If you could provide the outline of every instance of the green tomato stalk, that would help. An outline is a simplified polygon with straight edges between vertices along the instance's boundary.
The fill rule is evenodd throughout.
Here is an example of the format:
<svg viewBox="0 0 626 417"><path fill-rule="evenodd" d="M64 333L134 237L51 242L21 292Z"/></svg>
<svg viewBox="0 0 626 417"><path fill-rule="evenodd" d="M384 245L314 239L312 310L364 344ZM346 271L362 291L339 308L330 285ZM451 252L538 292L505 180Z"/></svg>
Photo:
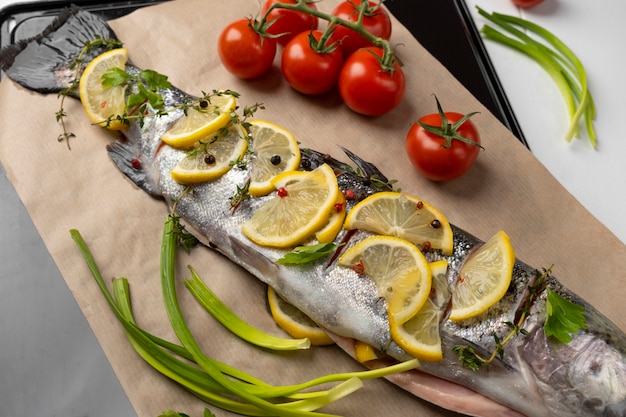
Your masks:
<svg viewBox="0 0 626 417"><path fill-rule="evenodd" d="M486 38L517 50L535 60L552 78L561 92L567 106L570 119L570 124L564 138L569 142L575 137L579 135L579 121L583 118L592 148L597 148L597 139L593 123L595 116L595 105L588 88L586 72L581 62L571 49L556 36L544 28L532 22L518 17L495 13L490 14L477 6L479 14L500 27L502 31L488 25L483 26L482 32ZM531 32L541 38L544 42L537 40L526 34L524 30Z"/></svg>

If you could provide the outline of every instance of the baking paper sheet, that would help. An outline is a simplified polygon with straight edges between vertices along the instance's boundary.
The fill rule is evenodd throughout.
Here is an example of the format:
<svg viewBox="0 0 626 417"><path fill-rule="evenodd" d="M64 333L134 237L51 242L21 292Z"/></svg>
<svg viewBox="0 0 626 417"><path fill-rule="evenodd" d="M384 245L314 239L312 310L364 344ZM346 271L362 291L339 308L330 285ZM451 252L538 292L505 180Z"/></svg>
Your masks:
<svg viewBox="0 0 626 417"><path fill-rule="evenodd" d="M625 246L572 197L510 132L459 84L396 20L392 40L403 63L407 79L406 100L394 111L376 119L356 115L343 105L335 92L316 98L303 96L291 89L281 77L277 61L270 73L254 81L242 81L230 75L220 64L216 49L217 35L227 22L257 13L258 2L250 0L179 0L139 10L111 23L135 65L168 74L173 84L191 93L227 88L241 93L240 106L263 102L267 108L256 115L291 129L303 146L311 147L343 159L338 143L374 163L390 178L399 180L396 186L439 207L454 224L485 240L501 228L510 235L518 258L537 268L550 267L561 281L625 329L623 302L626 297ZM132 350L123 331L106 304L68 233L78 228L92 250L106 278L126 276L130 283L133 306L139 325L164 339L175 340L163 307L158 269L161 230L167 209L163 202L148 196L119 172L108 158L105 147L112 139L109 133L89 124L78 101L67 100L64 106L68 114L69 130L76 134L70 150L56 139L61 130L54 117L60 106L58 98L29 92L5 78L0 84L0 160L106 354L139 416L155 416L169 408L198 417L205 405L145 364ZM201 247L190 254L179 256L179 296L187 320L207 354L274 384L292 384L323 374L363 369L336 347L315 348L305 352L275 353L253 348L235 338L204 312L181 284L189 275L185 265L192 264L212 290L248 322L271 333L283 335L266 310L264 285L217 253ZM481 131L484 147L475 166L463 177L450 183L433 183L418 176L404 152L404 138L411 124L421 115L436 111L434 93L446 109L464 113L480 111L473 119ZM413 397L388 382L367 380L363 389L323 410L350 416L441 416L454 415ZM324 0L317 7L330 12L337 0ZM231 415L211 407L216 416Z"/></svg>

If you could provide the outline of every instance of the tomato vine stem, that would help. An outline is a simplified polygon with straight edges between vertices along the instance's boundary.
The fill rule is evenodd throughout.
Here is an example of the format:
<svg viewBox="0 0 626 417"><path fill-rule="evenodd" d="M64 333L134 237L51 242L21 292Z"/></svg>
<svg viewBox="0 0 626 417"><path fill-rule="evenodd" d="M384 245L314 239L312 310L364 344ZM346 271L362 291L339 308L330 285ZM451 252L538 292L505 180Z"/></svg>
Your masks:
<svg viewBox="0 0 626 417"><path fill-rule="evenodd" d="M352 22L316 9L309 7L306 0L296 0L296 4L282 3L274 3L268 9L260 18L259 22L255 29L266 28L268 24L272 24L266 20L273 9L283 9L302 12L328 22L328 28L326 32L332 31L336 25L343 26L354 31L372 43L373 46L382 48L384 52L381 61L381 66L385 72L394 71L394 62L401 63L397 58L390 42L382 37L375 36L364 28L362 22L365 15L369 7L369 1L362 1L358 7L359 14L356 21ZM259 34L265 36L264 32ZM382 4L381 0L378 6Z"/></svg>

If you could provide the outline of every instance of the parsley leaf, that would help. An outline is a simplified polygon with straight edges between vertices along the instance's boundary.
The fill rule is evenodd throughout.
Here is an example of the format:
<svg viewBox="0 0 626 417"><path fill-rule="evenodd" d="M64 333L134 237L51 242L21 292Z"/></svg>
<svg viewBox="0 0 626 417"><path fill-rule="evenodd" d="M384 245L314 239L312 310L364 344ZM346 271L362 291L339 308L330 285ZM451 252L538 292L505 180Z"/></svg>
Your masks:
<svg viewBox="0 0 626 417"><path fill-rule="evenodd" d="M299 265L308 263L316 260L334 251L339 246L333 243L322 243L318 244L305 246L299 246L295 248L290 252L286 254L275 262L285 265Z"/></svg>
<svg viewBox="0 0 626 417"><path fill-rule="evenodd" d="M120 86L127 82L127 81L133 77L127 73L123 70L114 66L102 75L102 87L109 87Z"/></svg>
<svg viewBox="0 0 626 417"><path fill-rule="evenodd" d="M568 300L548 288L547 293L546 318L544 328L545 332L548 337L554 337L562 343L568 343L572 339L571 335L586 327L586 323L584 315L584 307L583 307Z"/></svg>

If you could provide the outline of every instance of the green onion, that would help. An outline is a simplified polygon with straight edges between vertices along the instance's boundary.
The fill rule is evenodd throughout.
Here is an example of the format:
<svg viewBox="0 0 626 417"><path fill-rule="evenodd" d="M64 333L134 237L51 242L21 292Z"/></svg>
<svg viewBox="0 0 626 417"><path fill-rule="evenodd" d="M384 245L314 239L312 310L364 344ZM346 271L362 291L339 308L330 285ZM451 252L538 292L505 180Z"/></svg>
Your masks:
<svg viewBox="0 0 626 417"><path fill-rule="evenodd" d="M482 32L486 38L515 49L533 59L552 77L559 89L567 106L570 120L570 124L564 138L569 142L580 133L578 128L581 117L583 118L592 148L597 148L597 139L593 123L595 116L595 105L588 88L586 72L581 62L571 49L556 36L544 28L530 21L514 16L497 13L488 13L477 6L479 14L500 27L503 32L489 25L483 25ZM526 34L524 30L531 32L541 38L545 43L535 39Z"/></svg>
<svg viewBox="0 0 626 417"><path fill-rule="evenodd" d="M284 338L274 336L261 331L251 326L240 318L221 301L204 283L193 268L189 266L191 272L192 278L185 281L185 285L190 291L201 305L217 320L234 334L246 341L257 346L274 350L284 350L307 349L311 346L309 338L300 339Z"/></svg>
<svg viewBox="0 0 626 417"><path fill-rule="evenodd" d="M142 359L157 371L178 383L197 397L209 404L238 414L250 416L329 417L334 416L314 411L350 394L362 386L362 380L376 378L412 369L420 365L416 359L374 370L332 374L313 379L297 385L274 386L237 369L206 356L199 347L184 320L176 297L175 284L175 259L177 218L169 215L165 222L161 252L161 277L166 311L181 345L164 340L142 329L137 325L132 311L129 285L126 278L114 278L113 283L113 295L109 292L93 257L79 232L75 230L69 231L84 258L95 280L111 309L124 328L131 345ZM204 287L200 292L213 294L205 286L192 268L192 286L195 290ZM254 333L258 331L237 318L235 322L239 333L249 329ZM301 391L331 382L339 382L336 386L320 391ZM216 296L209 308L219 310L223 304ZM222 310L222 320L230 316ZM213 415L206 408L205 415ZM229 328L229 323L221 323Z"/></svg>

